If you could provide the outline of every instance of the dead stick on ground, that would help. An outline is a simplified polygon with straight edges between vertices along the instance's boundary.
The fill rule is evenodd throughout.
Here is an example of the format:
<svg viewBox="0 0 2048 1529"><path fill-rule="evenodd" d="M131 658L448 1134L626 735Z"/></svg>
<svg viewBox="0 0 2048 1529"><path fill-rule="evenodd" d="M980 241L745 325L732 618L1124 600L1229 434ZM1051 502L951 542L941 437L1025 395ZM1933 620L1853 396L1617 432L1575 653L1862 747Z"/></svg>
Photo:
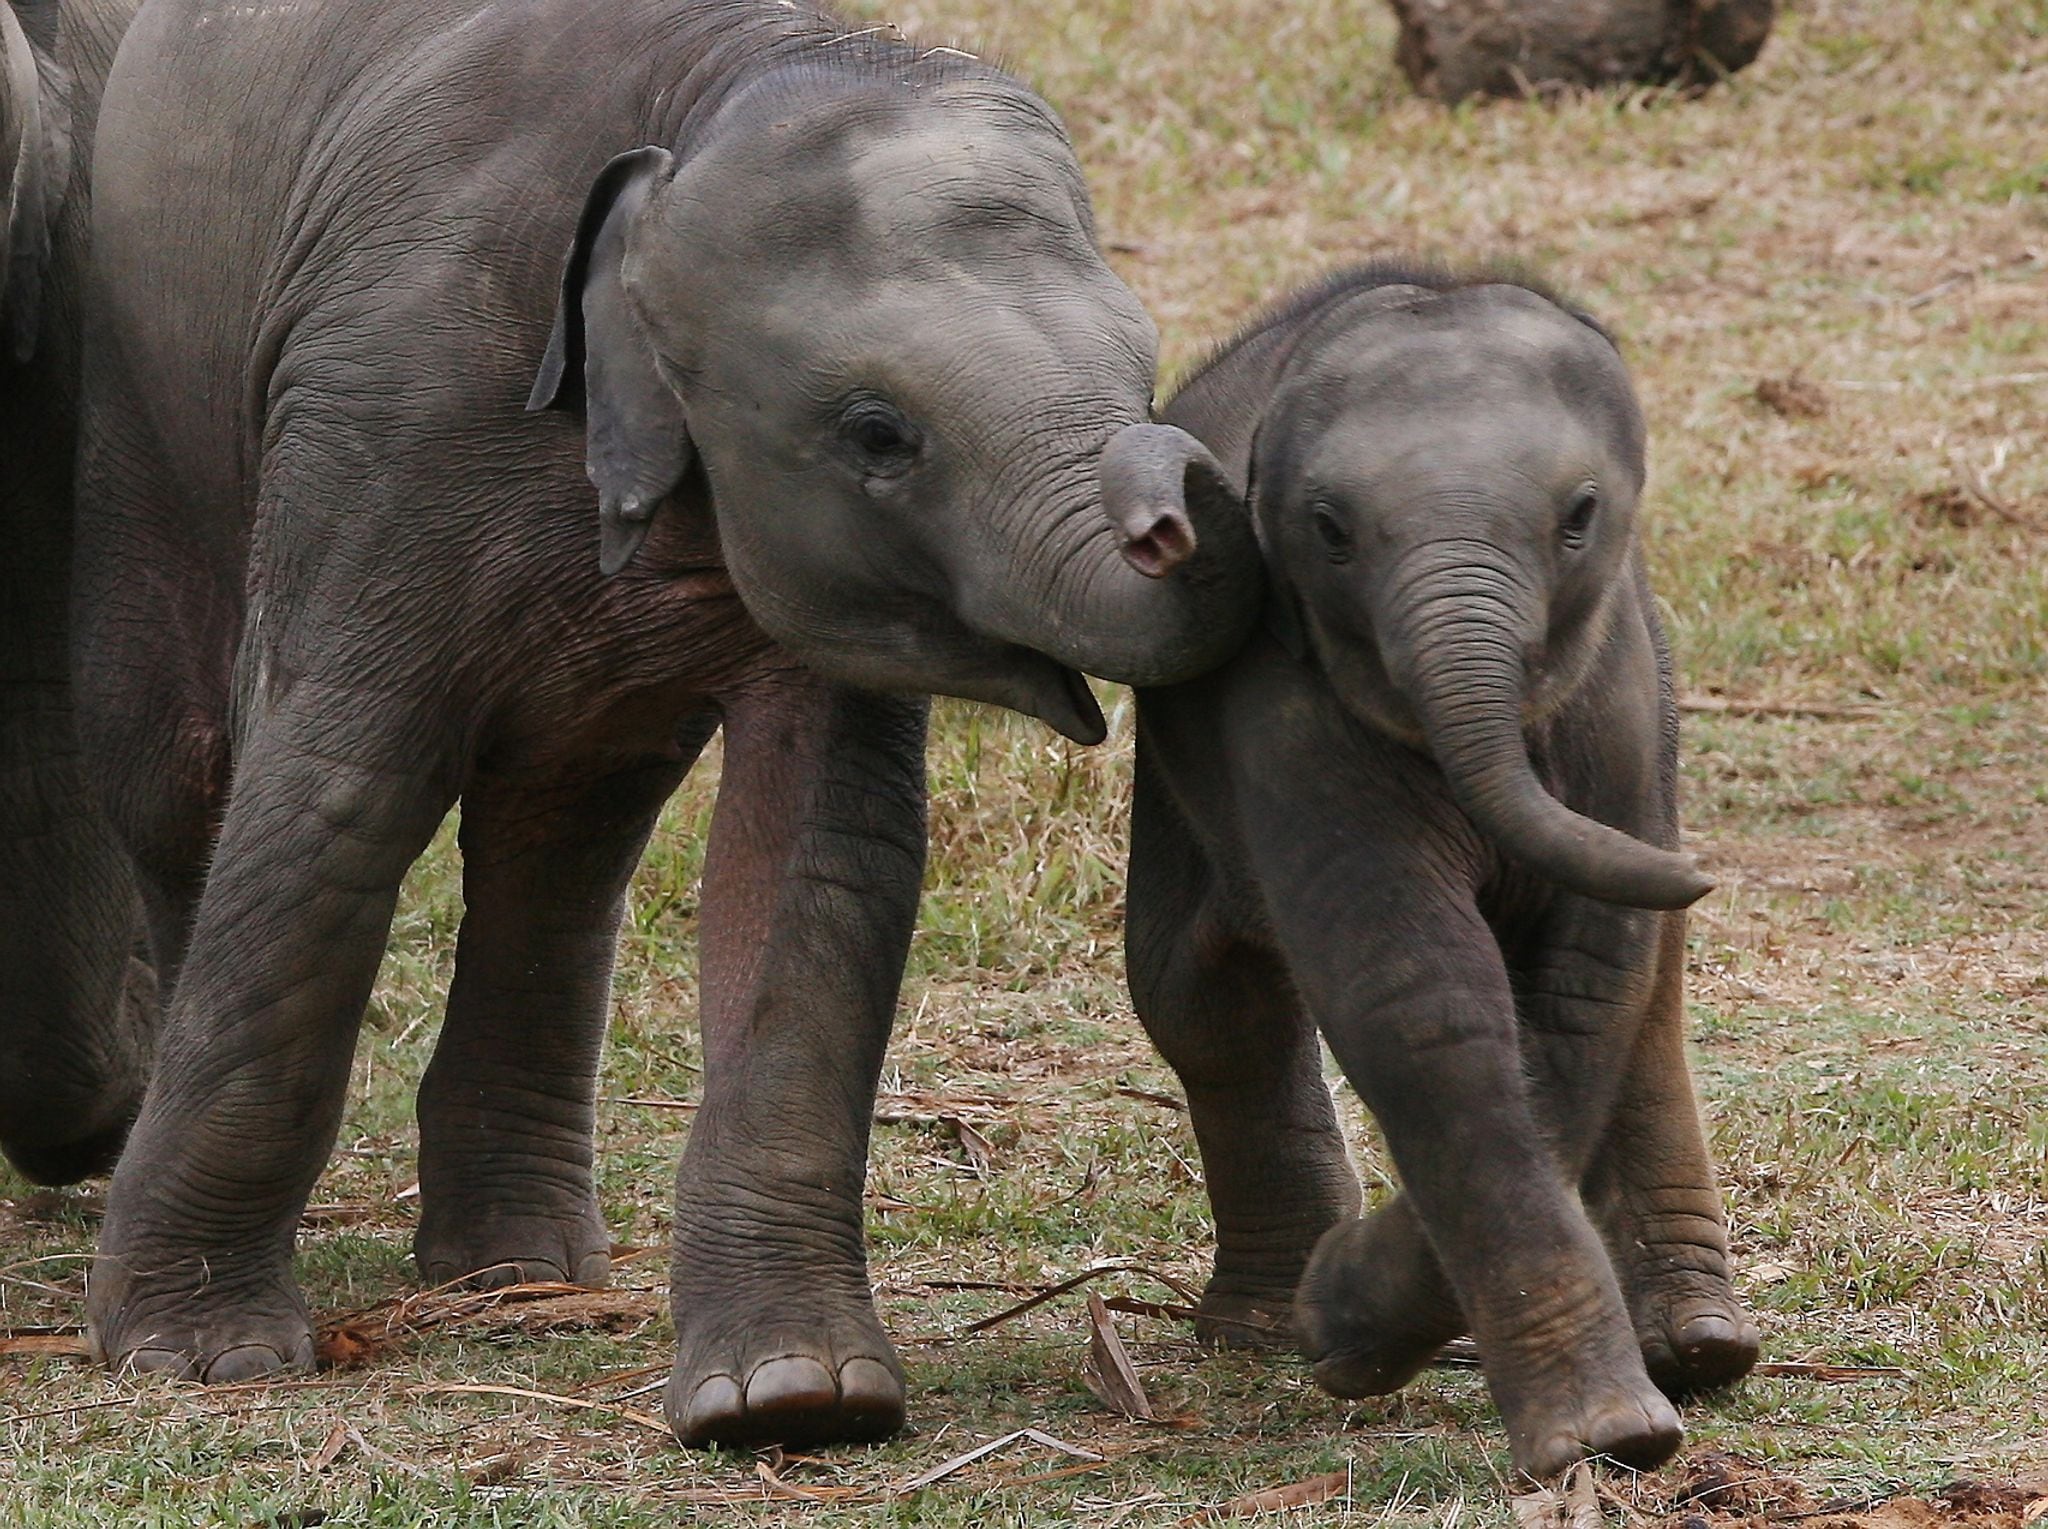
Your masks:
<svg viewBox="0 0 2048 1529"><path fill-rule="evenodd" d="M1154 1280L1190 1301L1199 1299L1183 1282L1157 1271L1136 1264L1114 1264L1095 1267L1061 1281L998 1313L968 1325L957 1336L969 1336L988 1330L1093 1280L1112 1274L1125 1273L1141 1275Z"/></svg>
<svg viewBox="0 0 2048 1529"><path fill-rule="evenodd" d="M1888 709L1878 705L1807 702L1780 702L1713 696L1687 696L1679 699L1678 708L1682 713L1807 718L1822 720L1878 720L1894 714Z"/></svg>
<svg viewBox="0 0 2048 1529"><path fill-rule="evenodd" d="M669 1436L672 1431L666 1420L645 1411L598 1400L498 1384L461 1384L449 1383L415 1387L408 1393L417 1396L460 1394L502 1395L538 1401L579 1410L601 1411L624 1417L642 1426Z"/></svg>

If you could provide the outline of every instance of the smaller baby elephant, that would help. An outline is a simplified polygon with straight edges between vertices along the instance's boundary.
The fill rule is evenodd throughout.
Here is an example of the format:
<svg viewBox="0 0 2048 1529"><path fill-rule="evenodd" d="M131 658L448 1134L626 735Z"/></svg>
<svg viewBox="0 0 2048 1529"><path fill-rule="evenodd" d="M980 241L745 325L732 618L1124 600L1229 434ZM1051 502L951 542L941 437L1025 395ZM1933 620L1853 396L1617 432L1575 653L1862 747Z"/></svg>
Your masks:
<svg viewBox="0 0 2048 1529"><path fill-rule="evenodd" d="M1634 526L1644 475L1644 422L1615 344L1590 320L1521 282L1371 268L1346 273L1273 309L1180 390L1164 417L1202 439L1246 490L1271 577L1268 628L1227 666L1192 684L1141 691L1127 945L1136 1011L1185 1086L1217 1224L1218 1252L1203 1311L1211 1338L1273 1330L1286 1312L1322 1386L1349 1397L1395 1390L1454 1335L1474 1335L1520 1471L1541 1478L1595 1454L1647 1469L1673 1454L1682 1433L1668 1394L1730 1382L1755 1362L1759 1336L1730 1289L1724 1217L1682 1053L1684 913L1711 884L1676 848L1676 715L1670 669ZM1366 1215L1318 1064L1317 1028L1382 1127L1405 1192Z"/></svg>

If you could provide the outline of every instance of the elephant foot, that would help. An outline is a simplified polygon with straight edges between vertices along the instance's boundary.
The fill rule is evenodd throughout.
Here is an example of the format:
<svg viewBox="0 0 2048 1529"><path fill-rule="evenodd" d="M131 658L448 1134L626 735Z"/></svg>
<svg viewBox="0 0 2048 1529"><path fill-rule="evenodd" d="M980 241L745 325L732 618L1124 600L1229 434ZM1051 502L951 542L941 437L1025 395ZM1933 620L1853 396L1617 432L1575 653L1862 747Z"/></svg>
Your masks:
<svg viewBox="0 0 2048 1529"><path fill-rule="evenodd" d="M1586 1395L1545 1405L1524 1405L1512 1416L1505 1405L1514 1464L1519 1473L1537 1480L1557 1477L1579 1461L1599 1457L1642 1471L1654 1469L1675 1455L1683 1436L1680 1419L1669 1401L1646 1381L1633 1387L1626 1384L1589 1388Z"/></svg>
<svg viewBox="0 0 2048 1529"><path fill-rule="evenodd" d="M679 1441L690 1446L783 1444L802 1447L884 1439L899 1430L905 1419L905 1383L898 1359L865 1298L837 1310L820 1310L814 1300L797 1303L798 1310L747 1301L732 1288L686 1291L679 1270L673 1302L679 1347L665 1396L665 1412Z"/></svg>
<svg viewBox="0 0 2048 1529"><path fill-rule="evenodd" d="M498 1208L482 1202L447 1211L436 1205L423 1206L422 1222L414 1240L414 1260L429 1288L455 1284L488 1290L526 1282L558 1282L596 1289L608 1284L611 1266L609 1236L593 1198L565 1215L548 1215L529 1208Z"/></svg>
<svg viewBox="0 0 2048 1529"><path fill-rule="evenodd" d="M1295 1346L1293 1323L1293 1287L1255 1286L1232 1282L1219 1273L1207 1286L1199 1304L1195 1327L1197 1340L1208 1348L1227 1351L1272 1352L1289 1350Z"/></svg>
<svg viewBox="0 0 2048 1529"><path fill-rule="evenodd" d="M1351 1398L1388 1394L1415 1377L1443 1345L1467 1331L1467 1322L1436 1270L1420 1231L1401 1201L1385 1210L1333 1227L1318 1244L1296 1294L1293 1313L1296 1339L1319 1385L1336 1395Z"/></svg>
<svg viewBox="0 0 2048 1529"><path fill-rule="evenodd" d="M198 1263L200 1278L185 1283L151 1282L105 1272L118 1255L103 1253L94 1266L87 1300L88 1338L94 1357L116 1371L162 1374L212 1385L254 1380L279 1371L312 1369L314 1361L313 1333L303 1300L287 1283L232 1300L226 1289L205 1279L205 1260L184 1260L183 1268ZM128 1255L126 1267L161 1267L153 1261Z"/></svg>
<svg viewBox="0 0 2048 1529"><path fill-rule="evenodd" d="M1678 1412L1648 1376L1622 1297L1605 1259L1557 1263L1551 1254L1535 1266L1501 1280L1488 1299L1506 1301L1505 1320L1475 1321L1486 1379L1508 1431L1516 1470L1536 1480L1554 1477L1581 1460L1601 1457L1640 1471L1655 1468L1675 1454L1683 1435ZM1583 1253L1605 1254L1596 1241Z"/></svg>
<svg viewBox="0 0 2048 1529"><path fill-rule="evenodd" d="M1760 1354L1760 1331L1738 1302L1728 1282L1688 1271L1639 1280L1628 1292L1633 1321L1649 1376L1668 1397L1680 1398L1732 1384L1751 1371Z"/></svg>

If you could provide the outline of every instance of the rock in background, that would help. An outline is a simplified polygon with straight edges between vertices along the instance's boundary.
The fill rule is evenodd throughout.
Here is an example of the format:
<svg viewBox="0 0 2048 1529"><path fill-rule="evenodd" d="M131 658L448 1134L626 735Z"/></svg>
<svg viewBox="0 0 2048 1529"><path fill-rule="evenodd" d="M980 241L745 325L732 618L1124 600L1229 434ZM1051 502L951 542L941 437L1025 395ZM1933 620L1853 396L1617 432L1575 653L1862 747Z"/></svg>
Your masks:
<svg viewBox="0 0 2048 1529"><path fill-rule="evenodd" d="M1705 85L1750 63L1761 51L1775 17L1776 0L1390 0L1402 26L1396 60L1419 92L1449 102L1474 94L1527 97L1566 88L1631 83Z"/></svg>

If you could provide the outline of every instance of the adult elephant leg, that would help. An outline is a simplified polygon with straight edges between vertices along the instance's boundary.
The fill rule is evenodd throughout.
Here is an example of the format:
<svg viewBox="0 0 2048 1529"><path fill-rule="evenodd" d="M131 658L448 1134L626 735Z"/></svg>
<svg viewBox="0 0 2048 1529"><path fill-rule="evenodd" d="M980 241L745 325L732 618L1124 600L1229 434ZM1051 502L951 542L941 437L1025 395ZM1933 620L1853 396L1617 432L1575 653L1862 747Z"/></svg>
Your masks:
<svg viewBox="0 0 2048 1529"><path fill-rule="evenodd" d="M222 1383L312 1362L308 1312L290 1274L294 1230L338 1127L356 1030L376 973L402 875L427 842L454 795L446 761L438 757L439 719L394 713L388 698L307 676L251 718L184 965L165 1018L157 1064L129 1145L114 1176L86 1304L94 1352L110 1363Z"/></svg>
<svg viewBox="0 0 2048 1529"><path fill-rule="evenodd" d="M723 777L707 856L701 922L705 1091L679 1172L671 1298L679 1346L665 1401L670 1421L684 1443L807 1443L885 1437L903 1422L903 1373L872 1307L862 1230L862 1189L875 1092L917 904L924 856L923 702L837 689L796 671L766 682L727 708Z"/></svg>
<svg viewBox="0 0 2048 1529"><path fill-rule="evenodd" d="M615 940L628 883L664 803L717 726L715 717L692 721L676 756L571 787L535 788L504 780L483 781L463 793L461 833L465 910L445 1022L419 1093L421 1214L415 1258L430 1286L461 1279L487 1286L523 1280L555 1280L599 1287L609 1278L609 1241L593 1185L594 1096L607 1020Z"/></svg>
<svg viewBox="0 0 2048 1529"><path fill-rule="evenodd" d="M1133 809L1126 937L1129 980L1137 1016L1185 1089L1217 1233L1216 1266L1199 1305L1198 1337L1222 1347L1275 1348L1292 1346L1291 1315L1296 1286L1319 1239L1333 1226L1358 1215L1359 1189L1321 1072L1318 1038L1275 954L1232 928L1219 899L1211 864L1148 756L1142 721Z"/></svg>
<svg viewBox="0 0 2048 1529"><path fill-rule="evenodd" d="M1668 1394L1678 1395L1732 1383L1750 1370L1758 1358L1761 1335L1735 1294L1731 1280L1724 1204L1700 1123L1684 1046L1684 914L1663 915L1654 985L1606 1132L1598 1141L1584 1179L1585 1202L1606 1235L1651 1375Z"/></svg>

